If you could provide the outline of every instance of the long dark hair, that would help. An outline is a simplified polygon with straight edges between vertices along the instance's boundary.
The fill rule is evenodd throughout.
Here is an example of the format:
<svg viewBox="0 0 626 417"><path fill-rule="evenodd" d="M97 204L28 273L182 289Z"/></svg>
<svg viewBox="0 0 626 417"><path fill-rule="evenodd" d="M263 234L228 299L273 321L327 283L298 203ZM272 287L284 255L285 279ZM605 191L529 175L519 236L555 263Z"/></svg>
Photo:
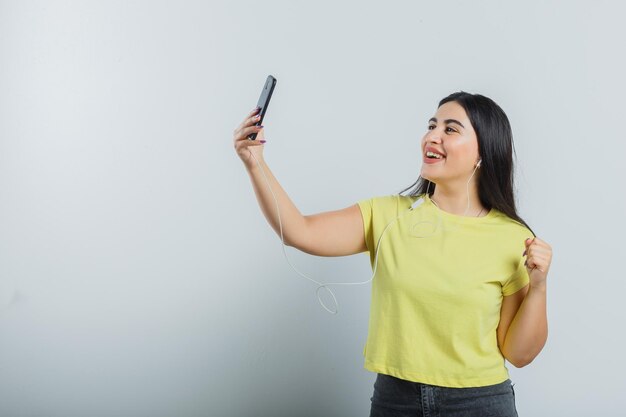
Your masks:
<svg viewBox="0 0 626 417"><path fill-rule="evenodd" d="M508 119L501 107L489 98L479 94L473 94L462 91L451 94L440 101L438 107L453 100L463 107L477 135L479 152L482 162L479 169L478 182L478 193L481 204L488 209L494 208L505 214L510 218L524 225L536 236L533 230L528 225L517 213L514 192L514 180L513 161L514 147L511 127ZM436 184L420 176L415 183L401 191L399 195L413 187L408 196L417 196L429 192L429 197L433 195Z"/></svg>

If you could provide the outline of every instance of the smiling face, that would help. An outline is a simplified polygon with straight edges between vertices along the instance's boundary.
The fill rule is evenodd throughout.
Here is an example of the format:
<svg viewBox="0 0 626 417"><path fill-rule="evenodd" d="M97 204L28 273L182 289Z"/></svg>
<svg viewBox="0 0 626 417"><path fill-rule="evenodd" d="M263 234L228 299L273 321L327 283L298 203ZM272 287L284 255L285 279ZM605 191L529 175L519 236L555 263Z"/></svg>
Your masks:
<svg viewBox="0 0 626 417"><path fill-rule="evenodd" d="M429 120L427 131L422 139L421 144L423 163L421 170L421 176L437 184L464 180L463 185L469 180L479 159L477 136L463 107L455 101L450 101L439 107L434 117ZM426 156L429 150L442 155L441 159L434 159ZM478 173L473 176L474 180Z"/></svg>

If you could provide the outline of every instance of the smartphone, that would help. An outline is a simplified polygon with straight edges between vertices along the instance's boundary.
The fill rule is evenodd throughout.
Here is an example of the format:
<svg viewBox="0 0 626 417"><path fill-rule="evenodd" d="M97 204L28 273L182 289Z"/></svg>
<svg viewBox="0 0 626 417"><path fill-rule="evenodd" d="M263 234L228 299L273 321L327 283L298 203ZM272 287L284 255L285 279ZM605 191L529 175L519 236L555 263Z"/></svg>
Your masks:
<svg viewBox="0 0 626 417"><path fill-rule="evenodd" d="M276 84L277 83L277 79L271 75L268 75L256 106L261 108L259 112L260 116L260 120L254 124L257 126L261 125L268 108L270 100ZM248 140L256 140L257 132L248 135Z"/></svg>

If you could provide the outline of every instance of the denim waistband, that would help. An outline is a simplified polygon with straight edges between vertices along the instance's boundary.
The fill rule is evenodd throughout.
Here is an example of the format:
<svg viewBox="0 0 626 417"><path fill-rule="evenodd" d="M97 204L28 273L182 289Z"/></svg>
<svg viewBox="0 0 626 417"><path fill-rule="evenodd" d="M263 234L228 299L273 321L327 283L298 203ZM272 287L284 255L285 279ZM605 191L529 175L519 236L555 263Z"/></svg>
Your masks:
<svg viewBox="0 0 626 417"><path fill-rule="evenodd" d="M378 373L374 386L374 392L371 398L372 405L370 417L439 416L470 417L475 416L496 415L502 417L518 417L515 405L515 397L512 380L508 379L500 383L488 386L459 388L439 386L405 380L392 376Z"/></svg>

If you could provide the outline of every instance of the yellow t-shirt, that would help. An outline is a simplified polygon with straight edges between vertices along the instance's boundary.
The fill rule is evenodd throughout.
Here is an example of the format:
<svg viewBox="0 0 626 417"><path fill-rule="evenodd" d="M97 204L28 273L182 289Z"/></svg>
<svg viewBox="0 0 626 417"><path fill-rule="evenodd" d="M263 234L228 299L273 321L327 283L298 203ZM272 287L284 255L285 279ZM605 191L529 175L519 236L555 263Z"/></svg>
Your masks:
<svg viewBox="0 0 626 417"><path fill-rule="evenodd" d="M388 228L381 241L376 272L373 280L367 342L364 349L365 369L411 381L449 387L476 387L500 383L510 377L498 346L496 333L503 296L512 294L530 283L524 261L525 239L534 236L528 228L495 209L482 217L457 216L440 209L423 193L424 201L412 211L407 212L418 197L391 195L365 199L358 202L363 217L365 237L373 270L377 246L383 230L397 217L402 216Z"/></svg>

